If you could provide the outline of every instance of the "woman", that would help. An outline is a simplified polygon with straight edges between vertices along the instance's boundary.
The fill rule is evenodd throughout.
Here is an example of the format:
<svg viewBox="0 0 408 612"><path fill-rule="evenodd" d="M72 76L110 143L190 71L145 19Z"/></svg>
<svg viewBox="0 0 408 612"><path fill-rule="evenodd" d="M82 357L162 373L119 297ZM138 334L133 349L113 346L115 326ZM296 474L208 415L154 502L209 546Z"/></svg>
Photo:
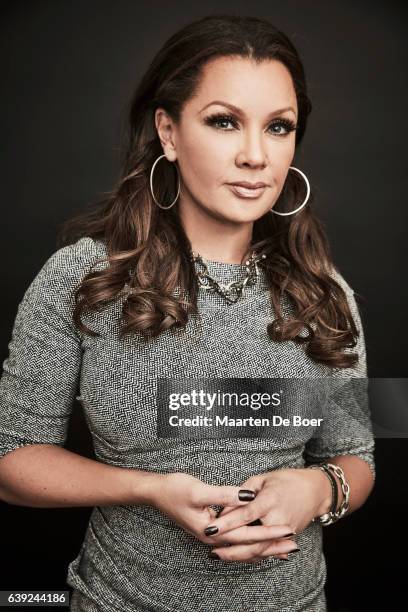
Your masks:
<svg viewBox="0 0 408 612"><path fill-rule="evenodd" d="M181 379L323 378L336 380L366 377L364 334L353 291L334 265L323 229L310 206L308 178L291 163L303 137L311 108L301 61L288 38L265 20L216 14L194 22L170 38L155 57L135 92L131 107L129 140L120 181L108 198L93 210L65 225L65 245L51 256L25 293L18 311L1 382L1 490L4 501L41 507L94 505L81 551L69 566L67 582L73 588L71 610L284 611L326 611L325 591L326 567L322 547L322 527L359 508L371 492L375 478L374 447L365 390L359 395L344 384L330 397L322 428L298 428L299 434L264 437L193 438L157 436L159 381ZM97 462L63 449L69 414L79 385L79 396L93 439Z"/></svg>

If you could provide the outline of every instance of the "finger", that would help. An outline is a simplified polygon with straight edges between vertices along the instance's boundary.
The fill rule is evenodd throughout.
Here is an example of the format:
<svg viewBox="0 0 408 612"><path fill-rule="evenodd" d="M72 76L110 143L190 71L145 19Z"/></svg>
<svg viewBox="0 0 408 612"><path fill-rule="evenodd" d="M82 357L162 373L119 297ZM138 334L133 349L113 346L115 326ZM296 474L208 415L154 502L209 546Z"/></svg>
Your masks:
<svg viewBox="0 0 408 612"><path fill-rule="evenodd" d="M211 553L216 553L219 559L230 562L236 561L247 562L255 562L261 558L259 556L266 544L259 544L246 545L216 546L211 549Z"/></svg>
<svg viewBox="0 0 408 612"><path fill-rule="evenodd" d="M292 543L296 545L288 551L284 553L278 553L274 552L275 550L276 542L272 542L264 551L264 554L270 556L270 555L275 556L279 558L283 558L287 560L291 560L291 553L296 553L299 549L296 542Z"/></svg>
<svg viewBox="0 0 408 612"><path fill-rule="evenodd" d="M222 534L255 521L264 514L263 509L260 509L258 504L254 501L241 508L236 508L232 511L220 516L204 528L204 535L211 537ZM275 525L275 527L281 527L280 538L283 534L287 534L294 531L287 525Z"/></svg>
<svg viewBox="0 0 408 612"><path fill-rule="evenodd" d="M218 511L216 518L220 516L224 516L235 509L235 507L229 506L227 506ZM259 518L247 524L250 525L261 525L263 524L261 519Z"/></svg>
<svg viewBox="0 0 408 612"><path fill-rule="evenodd" d="M288 561L289 559L288 554L290 553L280 553L278 554L268 555L272 558L276 558L276 559ZM222 545L218 545L220 546L214 546L211 550L215 552L219 549L217 548L222 548ZM258 560L256 561L263 560L259 557L254 557L254 560Z"/></svg>
<svg viewBox="0 0 408 612"><path fill-rule="evenodd" d="M210 521L218 517L218 512L216 511L212 508L208 506L206 509L207 509L209 515L209 519Z"/></svg>
<svg viewBox="0 0 408 612"><path fill-rule="evenodd" d="M202 486L198 487L194 492L193 504L200 506L218 505L225 506L242 506L253 500L258 492L252 489L247 489L236 486L221 486L202 483ZM242 499L238 496L241 494Z"/></svg>
<svg viewBox="0 0 408 612"><path fill-rule="evenodd" d="M222 508L217 512L217 518L222 515L223 517L226 513L227 514L236 508L236 506L226 506Z"/></svg>
<svg viewBox="0 0 408 612"><path fill-rule="evenodd" d="M253 544L259 542L264 542L270 540L279 540L288 541L288 536L293 536L293 532L286 531L280 526L275 525L271 526L250 526L246 525L231 530L220 535L218 534L209 537L216 542L222 544L226 543L233 544L243 543L244 544Z"/></svg>
<svg viewBox="0 0 408 612"><path fill-rule="evenodd" d="M250 560L256 557L260 557L264 559L270 556L275 556L285 553L287 554L298 549L297 545L293 541L290 545L288 541L283 541L278 543L274 542L268 545L260 543L249 545L235 545L224 547L217 546L213 550L221 560L228 561L245 561Z"/></svg>

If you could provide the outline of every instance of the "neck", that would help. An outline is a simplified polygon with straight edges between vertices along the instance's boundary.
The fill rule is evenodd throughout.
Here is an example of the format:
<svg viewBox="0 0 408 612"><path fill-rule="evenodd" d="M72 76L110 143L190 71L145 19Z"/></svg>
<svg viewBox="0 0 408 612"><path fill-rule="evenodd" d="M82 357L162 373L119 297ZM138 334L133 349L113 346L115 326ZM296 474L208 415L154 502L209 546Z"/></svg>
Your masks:
<svg viewBox="0 0 408 612"><path fill-rule="evenodd" d="M191 252L194 258L200 258L204 261L211 262L231 264L238 265L245 265L247 261L251 259L253 252L252 248L248 248L242 256L241 258L235 256L230 256L224 251L217 255L213 252L208 254L208 250L200 251L196 249L192 248Z"/></svg>
<svg viewBox="0 0 408 612"><path fill-rule="evenodd" d="M213 261L223 263L239 264L246 261L252 253L251 245L253 229L253 222L237 223L227 219L222 221L201 208L192 200L187 203L184 199L180 199L179 208L180 219L185 233L189 239L192 251L208 261Z"/></svg>

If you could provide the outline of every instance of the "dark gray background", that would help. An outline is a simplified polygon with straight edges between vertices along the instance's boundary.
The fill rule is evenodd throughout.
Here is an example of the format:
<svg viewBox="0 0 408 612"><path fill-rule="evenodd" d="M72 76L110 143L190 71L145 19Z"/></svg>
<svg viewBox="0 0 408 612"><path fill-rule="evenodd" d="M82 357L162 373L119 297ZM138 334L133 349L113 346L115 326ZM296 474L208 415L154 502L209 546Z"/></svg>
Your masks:
<svg viewBox="0 0 408 612"><path fill-rule="evenodd" d="M1 356L4 360L17 306L30 282L56 247L56 236L60 223L111 188L118 175L121 138L129 96L153 55L170 35L191 20L217 11L266 17L289 36L300 53L305 66L313 108L302 147L293 163L309 176L317 207L325 222L337 265L359 296L366 338L370 377L407 377L407 360L405 356L407 302L405 236L407 221L406 175L407 85L405 77L407 53L407 15L404 3L393 1L214 1L199 4L185 1L15 1L2 4L0 71L2 83L1 112L1 146L2 238L0 242L2 298L0 337ZM403 609L397 559L404 559L402 526L407 507L404 488L405 440L378 440L376 454L378 476L376 489L361 510L325 532L325 549L329 567L328 591L329 611ZM78 552L90 509L36 510L2 505L1 526L12 536L7 552L8 572L2 574L0 588L64 588L65 566ZM76 406L69 443L71 448L92 456L89 441Z"/></svg>

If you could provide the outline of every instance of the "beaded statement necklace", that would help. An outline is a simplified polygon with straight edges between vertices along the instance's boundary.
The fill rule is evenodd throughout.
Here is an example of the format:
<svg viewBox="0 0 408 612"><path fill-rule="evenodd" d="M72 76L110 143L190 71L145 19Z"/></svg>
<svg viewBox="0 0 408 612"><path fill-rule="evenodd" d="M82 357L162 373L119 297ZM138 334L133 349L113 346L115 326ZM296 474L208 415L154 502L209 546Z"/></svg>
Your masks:
<svg viewBox="0 0 408 612"><path fill-rule="evenodd" d="M210 276L207 266L201 255L192 251L191 252L192 261L198 263L203 269L196 272L197 277L200 287L206 290L212 290L218 292L229 303L234 304L242 296L244 288L248 285L254 284L259 274L258 266L257 265L259 261L266 258L266 255L259 256L253 251L249 259L245 262L246 270L246 274L244 279L240 281L233 281L227 285L218 282Z"/></svg>

